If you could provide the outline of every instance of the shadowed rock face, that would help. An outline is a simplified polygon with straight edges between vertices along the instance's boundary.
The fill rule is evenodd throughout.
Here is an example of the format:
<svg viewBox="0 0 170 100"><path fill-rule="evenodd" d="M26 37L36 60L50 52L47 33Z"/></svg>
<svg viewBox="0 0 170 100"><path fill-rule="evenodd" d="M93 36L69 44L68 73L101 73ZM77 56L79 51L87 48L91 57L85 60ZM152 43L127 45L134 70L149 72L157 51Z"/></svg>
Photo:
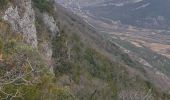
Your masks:
<svg viewBox="0 0 170 100"><path fill-rule="evenodd" d="M25 41L33 47L37 47L37 40L35 22L35 16L34 11L32 7L32 1L30 0L17 0L17 1L12 4L14 5L10 5L10 6L5 12L5 14L3 18L5 20L12 26L13 30L17 32L22 34L24 39L25 39Z"/></svg>

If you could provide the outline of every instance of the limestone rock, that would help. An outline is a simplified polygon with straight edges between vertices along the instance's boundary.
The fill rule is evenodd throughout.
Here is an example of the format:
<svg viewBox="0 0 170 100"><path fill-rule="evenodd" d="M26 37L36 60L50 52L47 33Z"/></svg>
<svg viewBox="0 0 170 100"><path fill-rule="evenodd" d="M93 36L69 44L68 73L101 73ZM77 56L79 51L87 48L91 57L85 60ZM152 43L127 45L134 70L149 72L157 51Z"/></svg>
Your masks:
<svg viewBox="0 0 170 100"><path fill-rule="evenodd" d="M45 13L43 15L43 19L45 26L46 24L49 30L52 34L53 38L54 37L58 35L59 36L60 35L58 26L57 25L53 17L48 15L49 14Z"/></svg>
<svg viewBox="0 0 170 100"><path fill-rule="evenodd" d="M52 46L49 44L51 43L45 42L41 44L42 51L46 59L51 60L52 56L52 52L53 54L52 50Z"/></svg>
<svg viewBox="0 0 170 100"><path fill-rule="evenodd" d="M31 45L33 47L37 47L37 39L35 23L35 15L34 11L32 7L32 1L30 0L18 0L14 1L16 3L14 3L5 11L5 15L3 17L4 20L6 21L12 26L13 30L19 33L21 33L27 43Z"/></svg>

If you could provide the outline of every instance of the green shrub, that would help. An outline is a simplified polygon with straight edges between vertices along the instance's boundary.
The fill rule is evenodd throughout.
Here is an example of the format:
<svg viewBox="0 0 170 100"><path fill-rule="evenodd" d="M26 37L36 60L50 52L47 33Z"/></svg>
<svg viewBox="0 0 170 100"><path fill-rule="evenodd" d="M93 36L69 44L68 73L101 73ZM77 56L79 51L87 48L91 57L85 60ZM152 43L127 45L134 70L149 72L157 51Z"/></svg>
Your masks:
<svg viewBox="0 0 170 100"><path fill-rule="evenodd" d="M67 39L66 41L66 35L62 34L60 35L62 36L54 38L52 45L53 43L53 56L55 60L55 64L56 62L54 69L55 74L58 75L62 74L66 74L70 73L72 67L74 63L71 62L68 57L68 46L67 48L66 43Z"/></svg>
<svg viewBox="0 0 170 100"><path fill-rule="evenodd" d="M33 0L33 2L35 6L36 7L42 12L51 12L53 9L53 5L47 0Z"/></svg>
<svg viewBox="0 0 170 100"><path fill-rule="evenodd" d="M9 1L7 0L0 0L0 8L3 9L6 7Z"/></svg>
<svg viewBox="0 0 170 100"><path fill-rule="evenodd" d="M0 53L2 53L3 46L3 42L1 38L0 39Z"/></svg>

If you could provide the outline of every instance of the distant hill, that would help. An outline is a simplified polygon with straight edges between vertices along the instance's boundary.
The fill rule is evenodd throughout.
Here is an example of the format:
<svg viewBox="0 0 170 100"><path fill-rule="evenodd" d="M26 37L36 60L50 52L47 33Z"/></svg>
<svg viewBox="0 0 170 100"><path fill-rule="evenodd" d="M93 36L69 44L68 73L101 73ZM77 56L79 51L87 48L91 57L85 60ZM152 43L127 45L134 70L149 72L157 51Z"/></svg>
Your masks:
<svg viewBox="0 0 170 100"><path fill-rule="evenodd" d="M83 10L87 10L88 11L96 16L98 16L111 19L114 20L120 20L121 23L124 24L136 26L146 28L151 28L166 29L170 29L169 27L170 25L170 16L169 12L170 8L170 0L124 0L120 1L112 0L105 0L105 2L101 2L100 4L92 5L84 7Z"/></svg>

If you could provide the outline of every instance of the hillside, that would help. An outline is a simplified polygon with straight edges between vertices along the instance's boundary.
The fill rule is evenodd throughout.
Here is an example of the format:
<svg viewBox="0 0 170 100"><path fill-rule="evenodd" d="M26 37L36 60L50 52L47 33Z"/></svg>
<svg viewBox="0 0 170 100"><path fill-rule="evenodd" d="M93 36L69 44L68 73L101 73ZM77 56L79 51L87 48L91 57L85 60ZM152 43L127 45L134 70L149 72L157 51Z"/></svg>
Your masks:
<svg viewBox="0 0 170 100"><path fill-rule="evenodd" d="M168 12L168 8L169 10L170 8L169 4L170 2L169 0L139 0L139 2L136 2L130 3L131 0L129 0L129 4L128 2L122 2L124 1L119 2L115 2L115 0L106 1L99 4L87 6L82 8L82 10L86 10L93 14L95 15L93 16L98 16L114 20L115 21L119 21L123 24L130 25L138 27L146 28L163 29L169 29L170 22L169 20L170 16Z"/></svg>
<svg viewBox="0 0 170 100"><path fill-rule="evenodd" d="M116 43L110 41L104 36L88 24L80 17L74 14L56 3L52 0L0 0L0 73L0 98L4 100L8 99L13 100L144 100L170 100L169 88L166 89L160 86L159 82L152 82L153 77L149 75L144 66L135 59L126 54ZM156 75L154 79L157 79Z"/></svg>
<svg viewBox="0 0 170 100"><path fill-rule="evenodd" d="M77 10L92 15L90 16L95 16L95 19L100 19L102 18L120 22L121 24L134 26L136 27L154 29L160 29L169 30L170 20L169 21L170 16L169 12L168 14L170 7L169 5L170 1L168 0L134 0L89 0L73 0L69 1L69 0L62 2L59 0L55 0L57 1L61 4L67 7L69 7L69 9Z"/></svg>
<svg viewBox="0 0 170 100"><path fill-rule="evenodd" d="M112 43L116 44L122 51L131 57L131 59L136 61L142 65L144 66L142 66L138 67L146 70L147 74L146 76L149 76L151 80L155 82L156 79L158 84L159 82L159 87L165 86L165 87L168 91L167 87L169 87L170 78L169 74L170 70L169 55L170 55L169 51L170 47L169 42L170 38L168 29L164 30L161 29L162 26L169 25L167 24L160 26L157 27L159 28L152 28L156 26L151 27L144 25L146 28L136 25L126 24L121 22L123 21L119 20L112 20L112 18L108 18L107 14L101 15L96 15L96 13L101 12L108 13L109 17L114 17L113 15L109 13L114 13L116 16L120 14L124 14L123 20L131 22L135 21L133 17L135 17L136 16L132 16L132 17L133 21L130 20L126 18L127 16L144 14L143 15L147 14L149 16L153 14L149 12L158 12L155 16L159 15L164 16L166 10L164 11L161 10L161 6L168 2L164 1L166 2L156 3L159 1L139 0L105 0L103 1L97 1L101 3L98 3L95 1L91 1L90 5L82 5L78 8L77 8L70 6L72 3L64 2L70 4L70 5L66 5L60 4L62 5L76 14L80 16L85 22L98 31L103 35L104 35L104 39L106 39ZM146 9L146 7L145 6L135 11L131 11L135 8L146 3L146 4L149 3L150 9L151 7L153 11L149 10L143 11L142 13L139 11ZM116 10L118 11L112 10L109 9L115 9L120 7L123 11ZM100 10L100 8L108 8L106 7L111 8L106 10L107 9ZM74 0L71 1L78 4L82 2L79 0L79 2L74 2ZM141 16L141 18L148 17L146 16ZM138 24L142 24L145 22L143 21ZM146 22L151 24L150 20ZM168 9L169 6L164 6ZM84 8L88 8L85 11ZM97 10L95 11L93 13L93 10ZM129 6L129 5L133 5L134 6ZM159 5L160 6L155 6L155 5ZM92 3L96 2L96 4ZM127 7L126 9L123 7ZM139 17L137 17L138 21ZM131 8L131 10L130 9L127 8ZM128 12L125 11L128 10ZM158 9L160 10L155 10ZM120 18L122 17L117 17Z"/></svg>

